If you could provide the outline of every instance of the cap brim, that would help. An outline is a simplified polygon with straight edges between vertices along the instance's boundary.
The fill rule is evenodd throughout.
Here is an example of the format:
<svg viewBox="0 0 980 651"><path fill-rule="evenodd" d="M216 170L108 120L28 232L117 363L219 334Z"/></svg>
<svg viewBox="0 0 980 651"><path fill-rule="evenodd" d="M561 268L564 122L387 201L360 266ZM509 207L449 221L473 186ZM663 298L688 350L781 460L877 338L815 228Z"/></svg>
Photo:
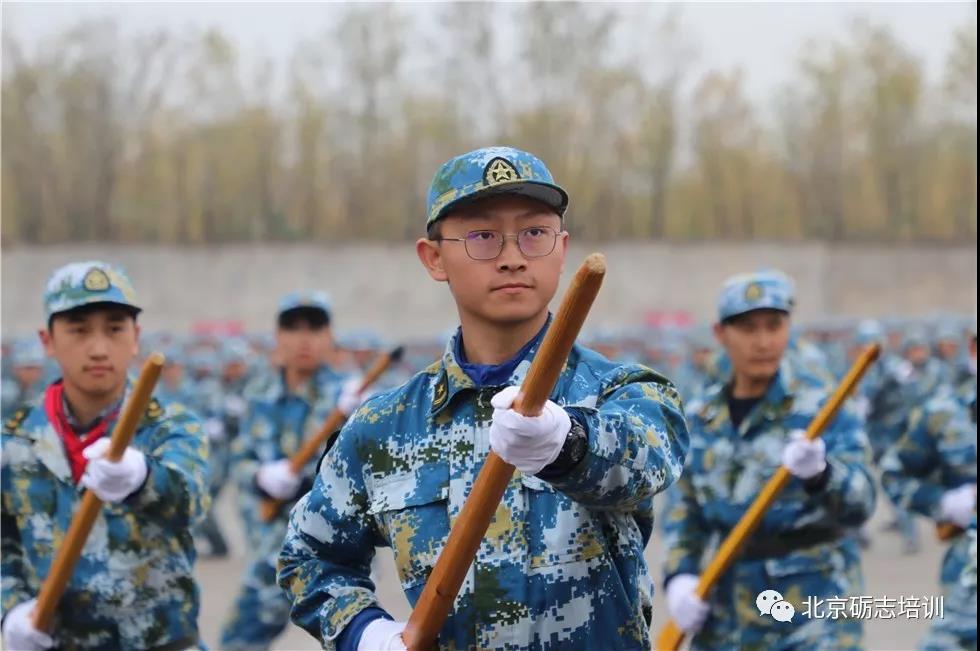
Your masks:
<svg viewBox="0 0 980 651"><path fill-rule="evenodd" d="M297 313L305 311L314 311L319 312L328 318L330 317L330 311L319 305L307 305L296 305L279 310L277 317L281 317L290 313Z"/></svg>
<svg viewBox="0 0 980 651"><path fill-rule="evenodd" d="M772 311L781 312L788 315L791 314L791 309L784 306L758 306L745 310L728 314L719 319L720 323L736 317L755 312L764 311Z"/></svg>
<svg viewBox="0 0 980 651"><path fill-rule="evenodd" d="M519 180L480 189L445 205L430 223L441 219L451 212L490 196L507 195L517 195L527 197L538 201L552 208L559 216L563 216L568 206L568 194L559 186L536 181Z"/></svg>
<svg viewBox="0 0 980 651"><path fill-rule="evenodd" d="M90 309L94 307L115 308L123 309L128 311L135 317L143 311L142 308L135 306L131 304L114 301L100 300L95 300L88 302L84 302L69 308L50 313L49 318L69 313L77 310L86 309Z"/></svg>

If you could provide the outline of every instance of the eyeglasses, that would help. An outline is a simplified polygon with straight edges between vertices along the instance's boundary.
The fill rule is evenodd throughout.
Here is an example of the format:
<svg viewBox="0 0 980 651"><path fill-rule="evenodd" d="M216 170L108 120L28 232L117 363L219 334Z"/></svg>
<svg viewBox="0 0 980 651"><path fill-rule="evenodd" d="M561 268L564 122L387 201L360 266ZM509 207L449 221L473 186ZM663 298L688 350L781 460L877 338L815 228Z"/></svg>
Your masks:
<svg viewBox="0 0 980 651"><path fill-rule="evenodd" d="M483 261L496 259L502 251L506 240L514 238L520 251L526 258L533 258L546 256L553 252L559 232L551 227L541 226L536 226L523 229L516 234L506 234L492 230L482 230L470 231L462 238L438 237L437 241L446 241L463 242L468 256L474 260Z"/></svg>

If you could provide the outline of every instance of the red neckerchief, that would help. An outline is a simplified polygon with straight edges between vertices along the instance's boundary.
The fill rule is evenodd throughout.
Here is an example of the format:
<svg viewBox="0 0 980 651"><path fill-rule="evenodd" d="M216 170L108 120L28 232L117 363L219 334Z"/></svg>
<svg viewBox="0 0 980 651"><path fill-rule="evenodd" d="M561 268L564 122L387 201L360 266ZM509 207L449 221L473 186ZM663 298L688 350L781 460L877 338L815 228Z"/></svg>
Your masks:
<svg viewBox="0 0 980 651"><path fill-rule="evenodd" d="M84 450L104 435L117 414L117 410L101 418L98 423L81 438L77 435L64 410L63 383L59 380L48 387L45 392L44 407L48 419L61 439L68 459L74 481L77 485L87 465L87 460L83 455Z"/></svg>

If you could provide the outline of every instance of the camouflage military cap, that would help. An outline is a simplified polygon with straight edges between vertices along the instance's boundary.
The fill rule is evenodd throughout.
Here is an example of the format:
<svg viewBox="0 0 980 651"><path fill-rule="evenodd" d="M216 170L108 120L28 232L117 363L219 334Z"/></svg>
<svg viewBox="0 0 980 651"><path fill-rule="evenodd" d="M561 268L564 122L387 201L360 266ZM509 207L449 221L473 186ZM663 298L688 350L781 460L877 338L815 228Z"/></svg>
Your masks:
<svg viewBox="0 0 980 651"><path fill-rule="evenodd" d="M251 354L251 350L246 342L242 339L236 338L232 338L223 342L220 353L222 364L226 365L238 362L247 361Z"/></svg>
<svg viewBox="0 0 980 651"><path fill-rule="evenodd" d="M929 345L929 337L925 328L919 325L915 325L907 328L904 333L902 345L903 350L913 347Z"/></svg>
<svg viewBox="0 0 980 651"><path fill-rule="evenodd" d="M794 306L794 282L785 274L776 270L766 270L736 275L728 279L724 284L718 299L718 317L720 322L732 317L759 309L770 309L791 312Z"/></svg>
<svg viewBox="0 0 980 651"><path fill-rule="evenodd" d="M957 342L964 338L963 331L958 327L956 323L951 320L942 320L937 324L934 337L936 342L946 341Z"/></svg>
<svg viewBox="0 0 980 651"><path fill-rule="evenodd" d="M854 338L856 344L867 345L874 343L881 343L884 339L884 330L880 324L875 320L871 319L861 320L856 329Z"/></svg>
<svg viewBox="0 0 980 651"><path fill-rule="evenodd" d="M278 310L279 314L295 309L302 308L310 308L322 310L328 317L331 313L331 302L329 297L326 292L316 290L311 291L301 291L291 292L282 297L279 303Z"/></svg>
<svg viewBox="0 0 980 651"><path fill-rule="evenodd" d="M186 360L187 366L196 371L205 371L212 372L217 370L219 365L219 356L214 351L206 349L199 349L188 355Z"/></svg>
<svg viewBox="0 0 980 651"><path fill-rule="evenodd" d="M167 364L178 365L184 365L186 361L186 356L182 347L177 344L171 344L163 348L163 353Z"/></svg>
<svg viewBox="0 0 980 651"><path fill-rule="evenodd" d="M136 294L131 281L121 269L100 261L88 261L68 264L57 269L49 279L44 295L44 306L47 317L91 304L108 303L124 306L137 313L142 310L136 303Z"/></svg>
<svg viewBox="0 0 980 651"><path fill-rule="evenodd" d="M36 338L16 340L13 345L11 351L11 363L13 367L30 366L44 366L46 359L46 355L43 346Z"/></svg>
<svg viewBox="0 0 980 651"><path fill-rule="evenodd" d="M456 157L443 164L436 173L430 185L427 200L427 227L461 205L481 197L498 194L517 194L538 200L554 209L559 215L563 215L568 205L568 194L555 183L551 173L542 161L530 153L509 147L489 147L479 149Z"/></svg>

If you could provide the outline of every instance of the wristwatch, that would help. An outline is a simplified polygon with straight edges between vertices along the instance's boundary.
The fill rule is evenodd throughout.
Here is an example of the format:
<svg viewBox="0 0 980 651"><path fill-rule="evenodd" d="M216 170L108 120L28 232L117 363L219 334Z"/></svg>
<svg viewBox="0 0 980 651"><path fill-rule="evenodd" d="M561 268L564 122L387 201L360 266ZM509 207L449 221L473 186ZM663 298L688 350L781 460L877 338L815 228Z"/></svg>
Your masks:
<svg viewBox="0 0 980 651"><path fill-rule="evenodd" d="M575 418L571 418L571 427L557 458L550 464L541 470L537 475L540 479L556 479L568 473L584 459L588 451L588 433L584 425Z"/></svg>

